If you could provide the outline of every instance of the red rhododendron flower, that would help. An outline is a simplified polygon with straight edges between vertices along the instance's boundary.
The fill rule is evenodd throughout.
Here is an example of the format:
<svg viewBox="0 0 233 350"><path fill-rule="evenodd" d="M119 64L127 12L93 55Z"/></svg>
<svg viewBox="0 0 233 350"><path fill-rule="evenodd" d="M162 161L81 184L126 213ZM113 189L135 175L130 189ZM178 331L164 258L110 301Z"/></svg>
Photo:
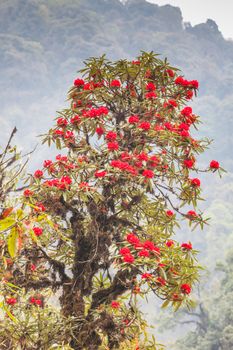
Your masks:
<svg viewBox="0 0 233 350"><path fill-rule="evenodd" d="M29 197L33 195L34 193L34 192L28 189L26 189L23 193L25 197Z"/></svg>
<svg viewBox="0 0 233 350"><path fill-rule="evenodd" d="M162 286L166 285L166 280L165 280L161 277L159 276L156 280L156 282L162 285Z"/></svg>
<svg viewBox="0 0 233 350"><path fill-rule="evenodd" d="M145 249L141 250L138 254L139 257L149 257L150 255L149 251Z"/></svg>
<svg viewBox="0 0 233 350"><path fill-rule="evenodd" d="M128 122L131 124L135 124L139 122L139 117L137 115L133 115L128 118Z"/></svg>
<svg viewBox="0 0 233 350"><path fill-rule="evenodd" d="M186 107L181 110L181 114L187 117L191 115L192 113L192 108L190 107Z"/></svg>
<svg viewBox="0 0 233 350"><path fill-rule="evenodd" d="M141 276L142 279L147 279L147 280L152 278L153 277L152 274L148 273L143 273Z"/></svg>
<svg viewBox="0 0 233 350"><path fill-rule="evenodd" d="M85 83L83 79L80 79L78 78L74 80L74 86L79 87L84 85Z"/></svg>
<svg viewBox="0 0 233 350"><path fill-rule="evenodd" d="M191 185L195 186L196 187L200 187L201 182L200 181L198 178L193 178L195 179L190 179Z"/></svg>
<svg viewBox="0 0 233 350"><path fill-rule="evenodd" d="M185 96L187 100L188 100L192 99L193 95L193 91L192 90L188 90L187 92L186 90L186 95Z"/></svg>
<svg viewBox="0 0 233 350"><path fill-rule="evenodd" d="M156 247L155 247L154 243L148 240L144 242L143 245L144 248L150 250L151 251L155 250Z"/></svg>
<svg viewBox="0 0 233 350"><path fill-rule="evenodd" d="M119 255L123 255L130 254L131 253L130 249L128 247L125 247L121 248L119 252L121 254Z"/></svg>
<svg viewBox="0 0 233 350"><path fill-rule="evenodd" d="M32 272L36 270L36 265L34 264L30 264L30 269Z"/></svg>
<svg viewBox="0 0 233 350"><path fill-rule="evenodd" d="M142 175L147 178L153 178L154 176L154 172L152 170L146 169L144 171L143 169Z"/></svg>
<svg viewBox="0 0 233 350"><path fill-rule="evenodd" d="M74 125L79 123L81 119L80 119L79 115L76 115L72 117L70 121L72 122L70 123Z"/></svg>
<svg viewBox="0 0 233 350"><path fill-rule="evenodd" d="M147 99L153 99L157 97L156 93L153 91L151 91L147 93L146 92L145 97Z"/></svg>
<svg viewBox="0 0 233 350"><path fill-rule="evenodd" d="M183 165L188 168L192 168L195 162L193 161L195 160L190 159L186 159L185 161L184 159Z"/></svg>
<svg viewBox="0 0 233 350"><path fill-rule="evenodd" d="M151 168L152 167L156 167L159 163L159 159L154 155L152 155L149 160Z"/></svg>
<svg viewBox="0 0 233 350"><path fill-rule="evenodd" d="M116 142L109 142L107 145L108 149L112 151L113 150L118 150L119 148L119 144Z"/></svg>
<svg viewBox="0 0 233 350"><path fill-rule="evenodd" d="M165 122L164 125L164 127L168 130L173 130L173 125L169 122Z"/></svg>
<svg viewBox="0 0 233 350"><path fill-rule="evenodd" d="M121 155L121 159L125 161L129 160L133 157L127 152L122 152Z"/></svg>
<svg viewBox="0 0 233 350"><path fill-rule="evenodd" d="M186 130L183 130L179 132L179 135L183 137L187 137L185 138L190 137L190 133Z"/></svg>
<svg viewBox="0 0 233 350"><path fill-rule="evenodd" d="M132 254L125 254L123 257L123 261L127 263L133 263L134 262L134 258Z"/></svg>
<svg viewBox="0 0 233 350"><path fill-rule="evenodd" d="M211 161L209 166L211 167L209 168L215 169L219 169L220 165L218 161L214 160Z"/></svg>
<svg viewBox="0 0 233 350"><path fill-rule="evenodd" d="M178 85L183 85L184 83L184 78L182 76L178 76L175 80L175 84Z"/></svg>
<svg viewBox="0 0 233 350"><path fill-rule="evenodd" d="M148 122L142 122L137 126L140 128L144 130L149 130L151 126L152 125Z"/></svg>
<svg viewBox="0 0 233 350"><path fill-rule="evenodd" d="M137 158L142 161L147 161L148 159L148 155L146 153L142 152L141 153L136 155Z"/></svg>
<svg viewBox="0 0 233 350"><path fill-rule="evenodd" d="M170 247L174 245L174 241L170 240L169 240L165 243L167 247Z"/></svg>
<svg viewBox="0 0 233 350"><path fill-rule="evenodd" d="M188 131L190 127L191 126L185 123L182 123L178 125L178 129L180 130L184 130Z"/></svg>
<svg viewBox="0 0 233 350"><path fill-rule="evenodd" d="M72 179L68 176L63 176L60 181L63 183L68 184L68 185L72 184Z"/></svg>
<svg viewBox="0 0 233 350"><path fill-rule="evenodd" d="M151 82L149 82L146 86L146 90L148 91L152 91L156 90L156 86Z"/></svg>
<svg viewBox="0 0 233 350"><path fill-rule="evenodd" d="M193 81L189 81L189 86L194 87L192 88L198 89L199 85L199 82L196 80L191 80Z"/></svg>
<svg viewBox="0 0 233 350"><path fill-rule="evenodd" d="M96 133L100 136L104 134L104 129L101 127L97 127L96 129Z"/></svg>
<svg viewBox="0 0 233 350"><path fill-rule="evenodd" d="M182 242L181 247L187 250L192 250L192 244L190 243L183 243Z"/></svg>
<svg viewBox="0 0 233 350"><path fill-rule="evenodd" d="M175 74L173 70L169 69L166 70L166 71L168 75L172 78L173 78Z"/></svg>
<svg viewBox="0 0 233 350"><path fill-rule="evenodd" d="M15 298L8 298L7 300L6 298L6 303L9 305L15 305L17 303L17 299Z"/></svg>
<svg viewBox="0 0 233 350"><path fill-rule="evenodd" d="M129 233L128 235L127 233L126 240L131 244L136 245L140 244L140 240L139 239L135 234L131 233Z"/></svg>
<svg viewBox="0 0 233 350"><path fill-rule="evenodd" d="M64 134L64 138L67 139L73 140L75 136L73 132L72 131L68 131Z"/></svg>
<svg viewBox="0 0 233 350"><path fill-rule="evenodd" d="M190 294L191 292L191 286L188 284L182 284L180 288L183 294Z"/></svg>
<svg viewBox="0 0 233 350"><path fill-rule="evenodd" d="M178 104L175 100L169 99L168 101L168 105L174 108L178 106Z"/></svg>
<svg viewBox="0 0 233 350"><path fill-rule="evenodd" d="M97 178L101 178L106 176L107 172L105 171L96 171L95 174L96 179Z"/></svg>
<svg viewBox="0 0 233 350"><path fill-rule="evenodd" d="M191 218L194 218L198 216L196 212L192 210L188 211L186 215Z"/></svg>
<svg viewBox="0 0 233 350"><path fill-rule="evenodd" d="M39 179L43 177L43 171L39 170L36 170L34 174L34 177Z"/></svg>
<svg viewBox="0 0 233 350"><path fill-rule="evenodd" d="M67 156L63 156L59 154L59 155L56 156L56 160L60 162L67 162L68 161L68 157Z"/></svg>
<svg viewBox="0 0 233 350"><path fill-rule="evenodd" d="M132 63L134 65L140 65L141 62L138 60L133 60Z"/></svg>
<svg viewBox="0 0 233 350"><path fill-rule="evenodd" d="M36 236L41 236L43 233L43 229L39 227L34 227L33 230Z"/></svg>
<svg viewBox="0 0 233 350"><path fill-rule="evenodd" d="M31 304L36 304L34 305L42 306L42 300L32 297L29 299L29 300Z"/></svg>
<svg viewBox="0 0 233 350"><path fill-rule="evenodd" d="M45 206L41 203L36 203L35 206L36 206L35 211L42 211L42 212L46 211L46 210Z"/></svg>
<svg viewBox="0 0 233 350"><path fill-rule="evenodd" d="M117 87L117 88L121 86L121 82L118 80L113 80L112 82L111 80L110 86L113 87Z"/></svg>
<svg viewBox="0 0 233 350"><path fill-rule="evenodd" d="M54 130L53 133L55 136L63 136L64 135L64 131L62 130L56 129L58 130Z"/></svg>
<svg viewBox="0 0 233 350"><path fill-rule="evenodd" d="M47 168L49 168L52 164L53 166L53 162L50 160L45 160L43 164L44 167Z"/></svg>
<svg viewBox="0 0 233 350"><path fill-rule="evenodd" d="M117 136L117 133L112 131L109 131L106 135L106 139L112 141L116 140Z"/></svg>
<svg viewBox="0 0 233 350"><path fill-rule="evenodd" d="M120 303L116 301L112 301L111 303L111 307L115 309L118 309L120 307Z"/></svg>
<svg viewBox="0 0 233 350"><path fill-rule="evenodd" d="M67 120L63 118L59 118L58 120L57 118L57 125L62 127L63 126L67 126L68 125L68 121Z"/></svg>

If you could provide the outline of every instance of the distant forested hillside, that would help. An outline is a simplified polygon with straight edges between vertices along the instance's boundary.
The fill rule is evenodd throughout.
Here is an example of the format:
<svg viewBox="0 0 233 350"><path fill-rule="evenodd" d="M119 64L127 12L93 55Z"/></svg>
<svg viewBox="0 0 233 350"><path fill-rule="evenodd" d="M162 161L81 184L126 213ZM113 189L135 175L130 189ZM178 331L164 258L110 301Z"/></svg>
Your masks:
<svg viewBox="0 0 233 350"><path fill-rule="evenodd" d="M208 136L216 138L214 153L226 157L232 152L229 148L233 146L231 139L231 131L233 124L231 114L231 107L233 100L233 42L225 40L220 32L216 23L211 20L193 27L189 23L183 24L181 9L169 5L161 6L149 3L144 0L128 0L124 6L119 0L0 0L0 45L1 59L0 63L1 111L0 117L5 129L16 123L23 134L26 130L28 135L24 140L25 145L32 141L31 137L46 129L50 122L50 118L58 107L62 107L66 92L83 60L88 57L106 53L110 58L133 57L141 50L154 51L168 57L172 64L178 65L189 78L199 79L201 88L199 101L197 103L197 111L203 114L207 123L203 128L203 132L208 132Z"/></svg>

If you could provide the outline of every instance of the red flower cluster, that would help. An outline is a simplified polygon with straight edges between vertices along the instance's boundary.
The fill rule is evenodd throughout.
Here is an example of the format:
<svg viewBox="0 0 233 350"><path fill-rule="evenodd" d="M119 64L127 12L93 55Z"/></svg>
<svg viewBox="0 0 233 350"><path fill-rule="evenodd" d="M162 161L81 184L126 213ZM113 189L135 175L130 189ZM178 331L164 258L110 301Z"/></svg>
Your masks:
<svg viewBox="0 0 233 350"><path fill-rule="evenodd" d="M105 171L96 171L94 175L95 175L96 178L102 178L106 176L107 172Z"/></svg>
<svg viewBox="0 0 233 350"><path fill-rule="evenodd" d="M57 126L62 127L66 127L68 125L68 121L67 120L63 118L59 118L58 120L57 118Z"/></svg>
<svg viewBox="0 0 233 350"><path fill-rule="evenodd" d="M34 173L34 177L39 179L43 177L43 171L39 170L36 170Z"/></svg>
<svg viewBox="0 0 233 350"><path fill-rule="evenodd" d="M185 79L181 76L178 76L175 80L175 84L177 85L181 85L182 87L186 87L191 88L198 89L199 85L198 81L197 80L193 80L189 81Z"/></svg>
<svg viewBox="0 0 233 350"><path fill-rule="evenodd" d="M152 274L148 273L143 273L141 276L142 280L143 279L149 280L153 277Z"/></svg>
<svg viewBox="0 0 233 350"><path fill-rule="evenodd" d="M168 217L173 217L174 216L174 212L170 210L168 210L167 209L166 214Z"/></svg>
<svg viewBox="0 0 233 350"><path fill-rule="evenodd" d="M150 129L151 125L149 122L141 122L138 126L138 128L142 129L147 131L148 130Z"/></svg>
<svg viewBox="0 0 233 350"><path fill-rule="evenodd" d="M145 98L151 100L157 97L156 93L153 91L151 91L145 94Z"/></svg>
<svg viewBox="0 0 233 350"><path fill-rule="evenodd" d="M114 142L110 142L107 144L108 150L112 151L120 149L119 148L119 144L118 143L113 141Z"/></svg>
<svg viewBox="0 0 233 350"><path fill-rule="evenodd" d="M34 192L28 189L26 189L23 194L24 194L25 197L29 197L33 195L34 193Z"/></svg>
<svg viewBox="0 0 233 350"><path fill-rule="evenodd" d="M131 173L133 175L137 175L137 170L127 162L124 162L120 160L112 160L110 164L112 167L117 168L124 171Z"/></svg>
<svg viewBox="0 0 233 350"><path fill-rule="evenodd" d="M117 88L121 87L121 82L118 80L113 80L112 82L111 80L110 86L112 87L116 87Z"/></svg>
<svg viewBox="0 0 233 350"><path fill-rule="evenodd" d="M182 293L185 294L190 294L191 292L191 286L188 284L182 284L180 288Z"/></svg>
<svg viewBox="0 0 233 350"><path fill-rule="evenodd" d="M166 285L166 280L159 276L156 280L157 283L163 286Z"/></svg>
<svg viewBox="0 0 233 350"><path fill-rule="evenodd" d="M191 219L193 219L199 216L197 214L195 211L191 210L189 211L188 211L186 215Z"/></svg>
<svg viewBox="0 0 233 350"><path fill-rule="evenodd" d="M96 133L100 136L104 134L104 129L101 127L97 127L96 129Z"/></svg>
<svg viewBox="0 0 233 350"><path fill-rule="evenodd" d="M33 230L36 236L38 236L38 237L42 235L43 233L43 229L39 227L34 227Z"/></svg>
<svg viewBox="0 0 233 350"><path fill-rule="evenodd" d="M173 246L174 244L175 243L171 240L169 240L166 242L166 246L169 247Z"/></svg>
<svg viewBox="0 0 233 350"><path fill-rule="evenodd" d="M142 175L147 178L153 178L154 176L154 172L152 170L146 169L144 171L143 169Z"/></svg>
<svg viewBox="0 0 233 350"><path fill-rule="evenodd" d="M112 131L109 131L106 135L106 139L110 141L112 141L116 140L117 136L117 133Z"/></svg>
<svg viewBox="0 0 233 350"><path fill-rule="evenodd" d="M195 160L189 159L185 159L183 163L183 165L187 168L192 168L195 162L193 161Z"/></svg>
<svg viewBox="0 0 233 350"><path fill-rule="evenodd" d="M111 303L111 307L114 309L119 309L120 307L120 303L116 301L112 301Z"/></svg>
<svg viewBox="0 0 233 350"><path fill-rule="evenodd" d="M198 178L193 178L195 179L190 179L191 185L195 187L200 187L201 182L200 181Z"/></svg>
<svg viewBox="0 0 233 350"><path fill-rule="evenodd" d="M56 179L48 180L44 182L44 185L50 187L55 187L61 190L69 190L72 183L72 179L68 176L64 176L60 179Z"/></svg>
<svg viewBox="0 0 233 350"><path fill-rule="evenodd" d="M149 82L148 84L147 82L146 89L148 91L152 91L156 90L156 86L151 82Z"/></svg>
<svg viewBox="0 0 233 350"><path fill-rule="evenodd" d="M82 111L82 115L83 117L92 118L96 118L100 117L104 115L108 115L109 111L107 107L102 106L97 108L92 108L88 110L84 110Z"/></svg>
<svg viewBox="0 0 233 350"><path fill-rule="evenodd" d="M188 250L192 250L192 245L189 241L189 243L182 243L181 246L183 249Z"/></svg>
<svg viewBox="0 0 233 350"><path fill-rule="evenodd" d="M5 300L7 301L5 302L9 305L13 305L12 306L16 304L17 303L17 299L15 298L9 298Z"/></svg>
<svg viewBox="0 0 233 350"><path fill-rule="evenodd" d="M133 115L129 117L128 122L131 124L135 124L139 122L139 118L138 115Z"/></svg>
<svg viewBox="0 0 233 350"><path fill-rule="evenodd" d="M36 299L38 298L31 297L29 301L30 301L30 303L41 307L42 305L43 304L41 299Z"/></svg>
<svg viewBox="0 0 233 350"><path fill-rule="evenodd" d="M219 169L220 166L218 161L214 160L213 159L210 163L210 165L209 165L211 169Z"/></svg>
<svg viewBox="0 0 233 350"><path fill-rule="evenodd" d="M79 87L83 87L85 83L83 79L80 79L78 78L74 80L74 86Z"/></svg>

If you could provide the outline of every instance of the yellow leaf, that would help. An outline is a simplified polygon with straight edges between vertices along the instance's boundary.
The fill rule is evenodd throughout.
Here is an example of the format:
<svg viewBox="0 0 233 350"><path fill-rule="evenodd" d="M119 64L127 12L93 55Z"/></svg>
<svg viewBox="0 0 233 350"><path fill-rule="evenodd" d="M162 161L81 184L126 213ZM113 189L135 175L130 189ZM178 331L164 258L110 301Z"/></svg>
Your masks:
<svg viewBox="0 0 233 350"><path fill-rule="evenodd" d="M19 234L17 228L15 227L14 226L11 230L10 234L9 234L7 243L8 245L8 251L11 257L14 258L16 256L17 250L17 243Z"/></svg>

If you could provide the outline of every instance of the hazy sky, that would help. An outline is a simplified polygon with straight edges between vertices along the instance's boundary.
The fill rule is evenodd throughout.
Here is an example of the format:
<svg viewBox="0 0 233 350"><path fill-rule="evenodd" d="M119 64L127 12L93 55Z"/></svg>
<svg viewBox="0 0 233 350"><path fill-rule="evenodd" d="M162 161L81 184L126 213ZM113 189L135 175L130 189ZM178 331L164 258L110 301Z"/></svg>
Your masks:
<svg viewBox="0 0 233 350"><path fill-rule="evenodd" d="M198 23L205 22L209 18L214 20L218 25L220 30L225 38L233 38L233 23L232 19L233 15L233 0L147 0L147 1L161 5L169 4L180 7L182 11L184 21L189 22L193 25Z"/></svg>

